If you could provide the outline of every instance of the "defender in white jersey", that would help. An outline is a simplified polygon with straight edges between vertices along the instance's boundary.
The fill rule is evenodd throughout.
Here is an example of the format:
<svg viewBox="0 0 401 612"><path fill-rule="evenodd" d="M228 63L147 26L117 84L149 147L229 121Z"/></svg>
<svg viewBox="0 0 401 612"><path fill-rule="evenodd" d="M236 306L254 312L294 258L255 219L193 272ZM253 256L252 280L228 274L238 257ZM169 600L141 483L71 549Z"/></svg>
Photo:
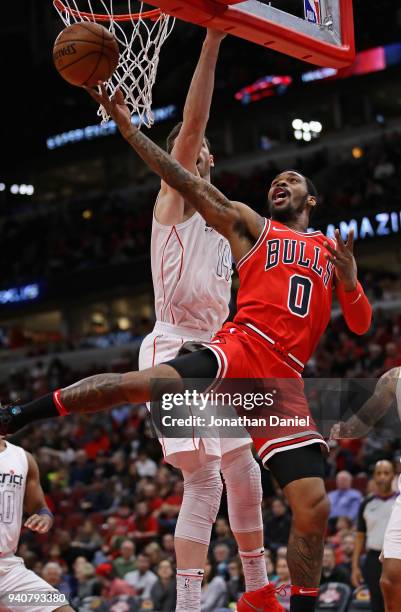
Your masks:
<svg viewBox="0 0 401 612"><path fill-rule="evenodd" d="M0 606L12 612L19 612L23 609L29 612L50 612L55 609L61 612L73 612L64 595L47 583L33 572L25 567L23 559L15 556L19 541L24 509L30 515L23 525L39 533L47 533L53 524L53 517L46 504L43 491L40 484L38 467L33 457L22 449L0 438Z"/></svg>
<svg viewBox="0 0 401 612"><path fill-rule="evenodd" d="M341 422L333 427L331 435L334 439L365 437L390 408L395 404L401 421L401 367L396 367L383 374L377 383L373 396L363 405L361 409L346 422ZM398 612L401 608L401 475L398 482L400 494L394 504L391 516L385 532L382 555L383 563L382 575L380 583L385 603L386 612Z"/></svg>
<svg viewBox="0 0 401 612"><path fill-rule="evenodd" d="M268 583L263 552L263 527L261 511L262 496L260 470L250 450L251 439L245 430L243 438L200 438L194 430L190 438L160 438L165 459L183 472L185 486L183 502L175 531L175 544L177 560L177 612L200 611L200 587L213 524L218 511L223 487L221 473L226 483L230 524L238 543L243 564L247 591L261 590L260 597L261 606L268 600L264 589ZM155 205L152 228L151 260L157 322L152 333L145 338L140 349L139 368L145 369L174 358L186 341L209 341L228 317L231 288L232 258L228 241L207 224L201 215L183 199L181 195L163 182ZM167 149L185 168L209 181L213 160L208 142L204 135L212 97L215 67L220 43L224 35L218 32L208 31L197 67L194 74L185 104L182 123L175 127L168 138ZM269 586L269 598L274 597L274 588ZM254 609L250 607L239 608L245 610Z"/></svg>

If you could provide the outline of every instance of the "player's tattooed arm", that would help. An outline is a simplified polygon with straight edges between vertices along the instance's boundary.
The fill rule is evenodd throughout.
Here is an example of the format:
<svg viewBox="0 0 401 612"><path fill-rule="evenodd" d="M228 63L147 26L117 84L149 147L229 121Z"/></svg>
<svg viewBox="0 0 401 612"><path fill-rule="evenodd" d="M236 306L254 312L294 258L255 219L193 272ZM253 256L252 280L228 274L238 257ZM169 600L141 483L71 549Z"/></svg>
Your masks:
<svg viewBox="0 0 401 612"><path fill-rule="evenodd" d="M61 390L60 395L60 399L62 404L68 412L75 413L89 413L101 411L116 406L120 405L128 401L124 393L123 378L123 374L108 373L88 377Z"/></svg>
<svg viewBox="0 0 401 612"><path fill-rule="evenodd" d="M385 415L394 401L397 381L399 376L399 368L394 368L383 375L378 381L376 385L375 391L371 398L365 402L358 412L345 422L341 422L333 426L330 437L334 439L347 438L356 438L366 436L380 419Z"/></svg>

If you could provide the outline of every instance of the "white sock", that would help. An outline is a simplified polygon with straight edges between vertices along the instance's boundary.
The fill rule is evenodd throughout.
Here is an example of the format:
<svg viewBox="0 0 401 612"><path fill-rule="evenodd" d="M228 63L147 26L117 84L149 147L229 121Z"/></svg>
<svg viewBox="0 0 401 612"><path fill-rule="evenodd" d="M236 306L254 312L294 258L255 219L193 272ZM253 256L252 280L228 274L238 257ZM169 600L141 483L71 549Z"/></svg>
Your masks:
<svg viewBox="0 0 401 612"><path fill-rule="evenodd" d="M189 612L193 611L200 612L201 586L204 573L204 569L177 569L176 575L177 587L177 595L176 612Z"/></svg>
<svg viewBox="0 0 401 612"><path fill-rule="evenodd" d="M259 548L255 550L246 552L239 551L244 573L246 589L248 591L255 591L265 586L269 583L267 575L266 565L263 548Z"/></svg>

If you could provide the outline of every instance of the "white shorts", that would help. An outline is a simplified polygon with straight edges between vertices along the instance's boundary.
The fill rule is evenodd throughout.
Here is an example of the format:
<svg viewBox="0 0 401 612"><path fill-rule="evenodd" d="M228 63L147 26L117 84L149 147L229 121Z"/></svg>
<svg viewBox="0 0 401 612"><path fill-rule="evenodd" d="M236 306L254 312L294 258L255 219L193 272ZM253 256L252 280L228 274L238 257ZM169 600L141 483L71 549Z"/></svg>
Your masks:
<svg viewBox="0 0 401 612"><path fill-rule="evenodd" d="M183 344L188 341L203 342L209 342L214 334L186 328L178 327L168 323L156 322L154 330L144 338L140 348L139 357L139 369L142 370L175 358ZM159 438L165 459L175 467L177 464L174 456L178 453L191 451L198 452L201 439L207 455L220 458L229 451L251 445L251 438L244 428L244 436L240 438L223 438L199 437L193 427L193 436L189 438ZM188 416L191 414L188 409Z"/></svg>
<svg viewBox="0 0 401 612"><path fill-rule="evenodd" d="M22 558L11 555L0 558L0 606L12 612L51 612L61 607L69 604L68 599L56 589L47 583L33 572L27 569ZM38 597L43 603L37 601ZM13 606L13 599L15 603Z"/></svg>
<svg viewBox="0 0 401 612"><path fill-rule="evenodd" d="M401 559L401 477L400 475L399 482L400 495L397 498L394 504L391 516L386 529L383 546L383 559Z"/></svg>

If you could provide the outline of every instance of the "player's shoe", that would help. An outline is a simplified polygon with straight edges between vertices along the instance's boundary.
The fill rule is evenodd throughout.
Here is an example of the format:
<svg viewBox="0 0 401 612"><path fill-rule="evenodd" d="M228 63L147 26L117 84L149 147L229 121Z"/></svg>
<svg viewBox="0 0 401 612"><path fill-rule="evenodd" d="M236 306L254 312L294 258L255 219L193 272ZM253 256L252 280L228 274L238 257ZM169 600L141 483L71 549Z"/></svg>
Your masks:
<svg viewBox="0 0 401 612"><path fill-rule="evenodd" d="M16 425L14 417L21 413L21 407L14 405L4 406L0 403L0 435L5 436L13 433L19 429Z"/></svg>
<svg viewBox="0 0 401 612"><path fill-rule="evenodd" d="M238 602L237 605L237 612L285 612L284 608L278 601L276 597L276 590L273 584L269 584L264 587L255 591L245 592Z"/></svg>

